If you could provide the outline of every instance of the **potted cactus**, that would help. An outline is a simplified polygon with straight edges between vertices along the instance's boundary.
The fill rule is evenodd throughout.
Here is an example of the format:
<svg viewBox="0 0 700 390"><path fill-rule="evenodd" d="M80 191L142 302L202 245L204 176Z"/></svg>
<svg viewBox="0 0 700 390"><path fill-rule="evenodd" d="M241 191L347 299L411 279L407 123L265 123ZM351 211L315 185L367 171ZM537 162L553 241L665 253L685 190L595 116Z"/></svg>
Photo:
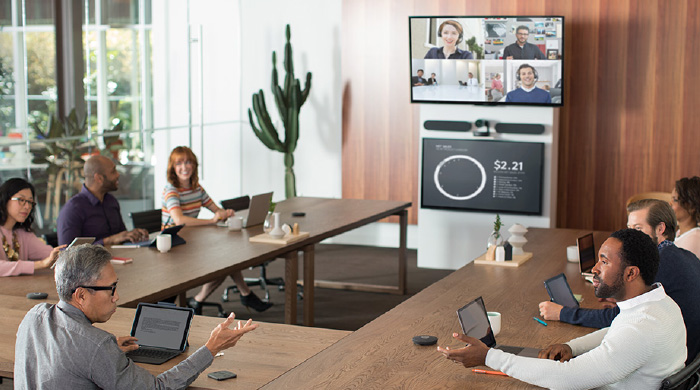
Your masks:
<svg viewBox="0 0 700 390"><path fill-rule="evenodd" d="M284 129L284 140L280 139L279 131L275 127L271 119L266 106L264 94L262 89L252 95L253 110L248 109L249 121L256 136L265 146L271 150L280 152L284 154L285 173L285 197L290 198L296 196L296 182L293 168L294 162L294 154L299 136L299 110L306 100L310 91L312 74L307 71L305 85L302 91L299 80L294 77L294 72L292 54L290 25L286 25L286 41L284 58L285 78L282 88L278 83L278 76L276 58L276 52L271 53L273 66L271 88ZM258 126L253 119L254 111Z"/></svg>

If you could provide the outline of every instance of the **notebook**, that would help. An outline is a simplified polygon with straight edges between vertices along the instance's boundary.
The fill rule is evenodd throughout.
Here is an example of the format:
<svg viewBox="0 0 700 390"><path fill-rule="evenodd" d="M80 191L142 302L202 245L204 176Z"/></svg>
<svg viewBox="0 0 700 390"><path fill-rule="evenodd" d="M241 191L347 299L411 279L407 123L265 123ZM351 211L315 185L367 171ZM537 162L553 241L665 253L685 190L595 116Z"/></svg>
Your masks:
<svg viewBox="0 0 700 390"><path fill-rule="evenodd" d="M145 303L139 303L137 309L131 331L131 336L136 337L139 348L126 354L130 358L136 362L152 364L162 364L185 351L192 318L194 314L194 309L174 306Z"/></svg>
<svg viewBox="0 0 700 390"><path fill-rule="evenodd" d="M579 262L581 274L583 276L590 281L593 275L591 272L596 263L596 254L592 232L577 239L577 244L579 255Z"/></svg>
<svg viewBox="0 0 700 390"><path fill-rule="evenodd" d="M579 308L579 303L572 292L565 275L562 273L543 282L550 297L550 301L566 307Z"/></svg>
<svg viewBox="0 0 700 390"><path fill-rule="evenodd" d="M519 356L532 357L537 357L539 353L539 349L513 346L498 345L493 334L488 318L487 312L482 297L480 296L458 310L457 313L460 324L465 335L479 339L489 347L499 349L505 352L511 353Z"/></svg>

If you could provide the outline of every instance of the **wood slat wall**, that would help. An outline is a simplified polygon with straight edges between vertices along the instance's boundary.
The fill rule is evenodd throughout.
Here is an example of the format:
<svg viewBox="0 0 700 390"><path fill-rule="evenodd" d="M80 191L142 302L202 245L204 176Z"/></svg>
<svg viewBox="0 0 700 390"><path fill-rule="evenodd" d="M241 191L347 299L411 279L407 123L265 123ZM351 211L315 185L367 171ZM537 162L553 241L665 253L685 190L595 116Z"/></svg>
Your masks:
<svg viewBox="0 0 700 390"><path fill-rule="evenodd" d="M343 196L350 198L412 200L415 206L409 213L409 223L416 223L418 202L419 134L418 106L410 104L408 20L409 15L565 15L565 105L560 110L560 159L558 164L557 227L614 230L626 224L624 202L634 193L650 191L670 191L677 178L700 175L700 136L696 135L700 119L700 3L694 0L511 0L411 1L389 0L344 0L343 5L343 186Z"/></svg>

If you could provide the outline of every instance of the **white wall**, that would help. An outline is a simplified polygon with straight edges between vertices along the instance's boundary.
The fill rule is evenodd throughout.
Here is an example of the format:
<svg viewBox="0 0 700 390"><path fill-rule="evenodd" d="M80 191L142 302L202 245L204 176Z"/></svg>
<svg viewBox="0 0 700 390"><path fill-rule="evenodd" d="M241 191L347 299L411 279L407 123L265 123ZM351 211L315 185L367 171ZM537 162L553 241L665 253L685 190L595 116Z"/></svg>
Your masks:
<svg viewBox="0 0 700 390"><path fill-rule="evenodd" d="M285 74L283 66L286 24L290 24L295 76L303 84L307 71L313 74L311 92L300 113L300 135L295 157L295 171L297 179L297 194L301 196L342 197L341 182L342 153L341 146L342 127L341 117L341 0L263 0L261 1L240 1L241 61L241 113L247 122L247 109L252 107L252 94L262 88L264 92L268 109L275 120L279 120L270 87L272 66L271 57L273 50L277 52L279 78L282 83ZM284 173L283 154L269 150L257 139L248 125L243 125L242 130L243 159L242 170L242 187L245 192L252 193L274 190L274 200L284 200Z"/></svg>
<svg viewBox="0 0 700 390"><path fill-rule="evenodd" d="M303 83L307 70L313 73L311 93L300 113L300 137L295 154L298 196L341 197L341 87L340 50L341 0L310 0L290 2L278 0L260 1L229 1L223 0L189 1L189 11L185 0L156 0L153 5L154 79L154 117L156 128L187 126L188 95L192 98L193 124L199 123L200 108L204 108L204 123L235 122L205 127L203 150L198 127L193 130L192 148L204 166L202 185L215 200L275 190L274 201L284 199L284 167L282 154L267 149L254 135L248 123L247 109L252 106L251 97L258 89L263 89L270 114L279 122L273 96L270 91L272 50L277 51L279 78L283 82L285 74L283 65L286 23L291 25L295 76ZM168 156L173 147L190 143L187 128L167 130L154 133L155 179L155 204L160 207ZM191 90L187 85L187 40L186 29L188 12L193 38L198 40L199 24L203 32L203 77L204 105L200 105L199 60L199 41L191 44Z"/></svg>

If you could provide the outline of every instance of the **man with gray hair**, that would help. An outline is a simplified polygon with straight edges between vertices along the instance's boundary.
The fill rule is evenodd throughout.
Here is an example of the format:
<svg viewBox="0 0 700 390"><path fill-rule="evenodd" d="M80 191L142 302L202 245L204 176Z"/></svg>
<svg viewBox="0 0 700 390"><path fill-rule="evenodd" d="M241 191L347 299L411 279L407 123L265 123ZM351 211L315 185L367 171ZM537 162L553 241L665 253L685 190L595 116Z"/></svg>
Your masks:
<svg viewBox="0 0 700 390"><path fill-rule="evenodd" d="M687 348L688 352L686 364L691 362L700 351L700 306L696 303L700 297L700 260L692 253L673 244L677 227L675 213L667 202L654 199L644 199L627 205L628 217L627 227L645 232L658 247L660 259L659 266L655 281L663 285L667 293L678 305L682 312L687 334ZM601 310L564 307L553 302L546 301L539 304L540 314L547 320L555 320L589 327L602 328L610 326L613 320L621 311L617 306Z"/></svg>
<svg viewBox="0 0 700 390"><path fill-rule="evenodd" d="M26 314L18 329L15 353L14 380L15 389L84 389L88 388L119 389L140 389L185 388L195 380L212 362L216 353L234 346L244 334L257 328L250 318L244 325L239 321L233 329L229 329L235 318L233 313L213 330L206 344L173 368L155 377L126 357L125 352L139 348L134 337L115 338L112 334L91 325L108 321L116 310L116 306L119 296L117 292L117 277L111 262L112 255L103 247L86 244L71 248L60 254L55 268L55 280L60 301L56 305L45 303L37 305Z"/></svg>
<svg viewBox="0 0 700 390"><path fill-rule="evenodd" d="M116 198L109 193L118 189L119 181L119 173L114 162L108 158L100 155L89 157L84 166L85 181L81 192L72 197L62 208L57 221L58 244L69 244L77 237L96 237L96 244L109 245L119 244L126 241L139 242L148 239L148 231L141 229L127 230L122 218L119 203Z"/></svg>

